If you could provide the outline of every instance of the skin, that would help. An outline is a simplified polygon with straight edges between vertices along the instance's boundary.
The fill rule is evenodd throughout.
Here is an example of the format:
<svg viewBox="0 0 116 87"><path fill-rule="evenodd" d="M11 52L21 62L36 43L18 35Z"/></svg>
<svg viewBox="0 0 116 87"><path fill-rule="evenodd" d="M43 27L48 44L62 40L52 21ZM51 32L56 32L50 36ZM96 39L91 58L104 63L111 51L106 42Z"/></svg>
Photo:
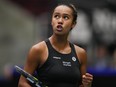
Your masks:
<svg viewBox="0 0 116 87"><path fill-rule="evenodd" d="M49 39L54 49L55 49L59 52L63 54L67 54L71 52L71 50L68 39L69 32L72 30L75 25L75 22L73 22L73 17L72 13L73 13L72 9L64 5L60 5L55 8L53 13L52 18L51 24L53 28L53 34ZM48 49L45 42L43 41L41 42L40 42L36 44L31 48L27 57L27 58L26 62L24 66L24 70L31 74L33 74L33 73L37 67L37 66L41 67L45 62L47 60L48 54ZM83 85L80 85L80 87L91 87L92 79L93 81L93 76L91 74L87 73L86 74L87 59L87 55L85 50L76 45L75 44L76 53L81 64L81 68L82 80ZM28 83L26 79L22 76L21 75L19 82L18 87L31 87Z"/></svg>

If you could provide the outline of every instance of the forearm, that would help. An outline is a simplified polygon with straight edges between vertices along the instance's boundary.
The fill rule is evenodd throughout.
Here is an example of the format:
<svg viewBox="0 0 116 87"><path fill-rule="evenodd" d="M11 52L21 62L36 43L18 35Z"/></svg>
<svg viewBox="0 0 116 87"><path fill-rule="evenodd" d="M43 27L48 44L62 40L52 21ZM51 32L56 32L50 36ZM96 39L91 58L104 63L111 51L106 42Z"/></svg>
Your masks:
<svg viewBox="0 0 116 87"><path fill-rule="evenodd" d="M31 87L27 80L22 76L21 76L19 80L18 87Z"/></svg>

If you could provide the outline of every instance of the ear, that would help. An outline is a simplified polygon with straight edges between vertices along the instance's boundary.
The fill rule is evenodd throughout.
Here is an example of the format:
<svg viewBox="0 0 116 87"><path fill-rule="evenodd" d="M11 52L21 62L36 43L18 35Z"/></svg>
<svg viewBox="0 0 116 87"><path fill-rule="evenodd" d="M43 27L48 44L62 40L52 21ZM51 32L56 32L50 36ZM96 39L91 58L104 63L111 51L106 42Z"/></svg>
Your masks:
<svg viewBox="0 0 116 87"><path fill-rule="evenodd" d="M75 27L76 23L75 21L72 25L72 26L71 30Z"/></svg>

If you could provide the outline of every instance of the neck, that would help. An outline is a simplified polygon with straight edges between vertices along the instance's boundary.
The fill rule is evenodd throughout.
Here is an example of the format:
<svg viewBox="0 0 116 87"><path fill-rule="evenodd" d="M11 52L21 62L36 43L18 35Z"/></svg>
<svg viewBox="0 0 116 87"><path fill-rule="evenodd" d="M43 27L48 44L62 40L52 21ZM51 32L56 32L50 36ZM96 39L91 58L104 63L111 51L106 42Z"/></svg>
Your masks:
<svg viewBox="0 0 116 87"><path fill-rule="evenodd" d="M53 47L60 50L61 49L62 50L66 48L69 44L68 39L67 41L67 37L61 37L57 36L59 37L55 36L53 36L53 35L49 38L51 43Z"/></svg>
<svg viewBox="0 0 116 87"><path fill-rule="evenodd" d="M59 44L64 44L68 42L67 37L63 36L60 36L62 37L52 35L50 38L51 42Z"/></svg>

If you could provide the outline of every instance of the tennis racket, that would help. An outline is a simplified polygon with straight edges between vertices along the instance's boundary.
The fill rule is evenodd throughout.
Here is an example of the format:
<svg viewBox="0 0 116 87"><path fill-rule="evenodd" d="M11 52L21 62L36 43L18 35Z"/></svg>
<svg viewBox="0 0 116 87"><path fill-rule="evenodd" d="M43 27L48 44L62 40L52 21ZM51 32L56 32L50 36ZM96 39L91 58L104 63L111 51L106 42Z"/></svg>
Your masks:
<svg viewBox="0 0 116 87"><path fill-rule="evenodd" d="M35 77L30 74L18 66L16 64L15 67L16 71L26 78L27 80L33 84L35 84L36 87L49 87L44 85L43 85L41 81L40 81Z"/></svg>

